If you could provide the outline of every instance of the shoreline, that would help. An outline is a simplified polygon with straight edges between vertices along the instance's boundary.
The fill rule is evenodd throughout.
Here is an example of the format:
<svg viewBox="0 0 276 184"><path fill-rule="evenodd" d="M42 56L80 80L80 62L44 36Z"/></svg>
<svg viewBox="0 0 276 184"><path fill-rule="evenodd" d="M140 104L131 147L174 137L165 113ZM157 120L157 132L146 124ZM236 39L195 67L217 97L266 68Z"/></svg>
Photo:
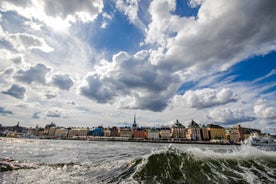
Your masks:
<svg viewBox="0 0 276 184"><path fill-rule="evenodd" d="M209 141L201 141L185 140L165 139L154 139L150 140L146 139L137 139L121 137L97 137L81 138L61 139L57 138L41 137L35 138L21 137L1 137L3 138L23 139L36 140L36 139L45 140L65 140L72 141L70 140L81 141L91 141L91 142L95 141L100 142L100 141L107 142L131 142L150 143L163 143L182 144L193 144L212 145L236 145L238 146L242 144L239 142L233 143L218 141L213 141L215 142Z"/></svg>

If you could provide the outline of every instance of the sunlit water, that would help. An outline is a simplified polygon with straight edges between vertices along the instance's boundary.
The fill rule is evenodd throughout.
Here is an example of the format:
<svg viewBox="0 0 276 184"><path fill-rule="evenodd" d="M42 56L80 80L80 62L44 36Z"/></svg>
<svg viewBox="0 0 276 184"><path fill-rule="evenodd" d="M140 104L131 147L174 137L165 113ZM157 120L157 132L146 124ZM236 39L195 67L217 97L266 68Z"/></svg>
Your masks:
<svg viewBox="0 0 276 184"><path fill-rule="evenodd" d="M50 183L207 183L221 183L225 184L229 183L269 183L276 184L276 147L266 147L207 145L177 144L120 142L102 142L84 141L20 139L0 138L0 183L20 183L24 184L31 183L47 184Z"/></svg>

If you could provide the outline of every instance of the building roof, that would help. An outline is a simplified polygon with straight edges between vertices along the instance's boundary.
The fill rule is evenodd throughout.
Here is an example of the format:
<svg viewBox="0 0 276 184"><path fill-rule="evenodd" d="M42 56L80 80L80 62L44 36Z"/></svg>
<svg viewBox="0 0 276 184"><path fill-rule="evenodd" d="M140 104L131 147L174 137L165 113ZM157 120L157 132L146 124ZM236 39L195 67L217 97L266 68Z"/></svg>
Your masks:
<svg viewBox="0 0 276 184"><path fill-rule="evenodd" d="M193 119L188 126L188 128L199 128L199 126Z"/></svg>
<svg viewBox="0 0 276 184"><path fill-rule="evenodd" d="M208 124L207 127L208 128L219 128L223 129L223 127L219 125L212 124Z"/></svg>
<svg viewBox="0 0 276 184"><path fill-rule="evenodd" d="M177 119L176 122L173 126L174 128L179 127L185 127L185 126L181 124Z"/></svg>

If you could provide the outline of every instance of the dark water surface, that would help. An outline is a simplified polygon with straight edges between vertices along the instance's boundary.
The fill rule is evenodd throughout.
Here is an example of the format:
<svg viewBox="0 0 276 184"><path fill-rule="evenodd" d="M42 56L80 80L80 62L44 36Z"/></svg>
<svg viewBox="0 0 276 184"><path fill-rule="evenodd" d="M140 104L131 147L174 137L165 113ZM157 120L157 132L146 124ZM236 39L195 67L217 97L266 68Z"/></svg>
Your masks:
<svg viewBox="0 0 276 184"><path fill-rule="evenodd" d="M276 147L263 147L212 145L172 144L167 144L124 142L94 142L84 141L20 139L0 138L0 183L20 183L24 184L33 183L45 184L52 183L158 183L220 183L224 184L241 183L249 183L256 184L269 183L276 184Z"/></svg>

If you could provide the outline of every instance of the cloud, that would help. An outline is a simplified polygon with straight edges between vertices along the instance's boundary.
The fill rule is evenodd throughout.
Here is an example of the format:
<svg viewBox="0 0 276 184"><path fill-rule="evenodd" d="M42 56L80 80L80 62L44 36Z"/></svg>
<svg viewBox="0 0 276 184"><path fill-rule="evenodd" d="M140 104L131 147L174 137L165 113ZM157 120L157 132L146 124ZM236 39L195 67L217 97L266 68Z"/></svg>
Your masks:
<svg viewBox="0 0 276 184"><path fill-rule="evenodd" d="M94 21L97 17L99 13L101 13L104 6L102 0L77 0L79 1L71 0L64 0L56 1L46 0L44 4L44 8L45 12L48 16L55 17L62 17L62 19L67 19L74 22L77 20L79 20L83 22L89 22Z"/></svg>
<svg viewBox="0 0 276 184"><path fill-rule="evenodd" d="M61 112L57 111L48 111L46 115L48 117L57 118L61 118Z"/></svg>
<svg viewBox="0 0 276 184"><path fill-rule="evenodd" d="M247 1L218 1L206 0L201 2L197 17L180 17L172 14L176 6L175 1L164 0L152 1L149 11L153 20L149 25L145 39L145 43L152 44L156 44L163 48L163 56L160 60L153 62L161 67L170 67L172 71L184 69L190 67L209 71L216 70L225 70L234 64L253 55L265 54L276 49L273 43L276 41L276 23L270 21L276 19L276 12L274 10L276 6L276 2L272 0L265 1L253 0L249 5ZM263 49L263 53L259 52Z"/></svg>
<svg viewBox="0 0 276 184"><path fill-rule="evenodd" d="M210 110L208 116L208 118L215 122L216 123L228 125L236 124L239 123L252 121L256 119L255 117L247 115L245 112L240 109L236 109L220 108L215 108L217 109Z"/></svg>
<svg viewBox="0 0 276 184"><path fill-rule="evenodd" d="M101 12L102 12L104 5L102 0L77 0L79 1L71 0L62 0L58 1L44 0L46 1L40 0L28 0L30 1L25 1L21 3L17 1L0 1L0 7L5 11L15 11L20 15L30 20L37 20L41 23L42 22L56 30L61 30L70 27L71 23L79 21L87 23L94 21Z"/></svg>
<svg viewBox="0 0 276 184"><path fill-rule="evenodd" d="M175 10L176 3L175 1L167 0L161 0L159 1L154 1L150 4L149 11L151 15L152 21L149 25L148 27L147 34L145 39L145 43L153 44L156 43L164 47L167 43L167 41L169 37L170 31L171 33L170 27L172 27L171 22L171 18L175 17L171 15L171 12Z"/></svg>
<svg viewBox="0 0 276 184"><path fill-rule="evenodd" d="M34 119L39 119L41 117L38 115L42 113L40 112L35 112L32 117Z"/></svg>
<svg viewBox="0 0 276 184"><path fill-rule="evenodd" d="M16 84L14 84L6 91L2 91L3 94L9 95L15 98L20 99L24 99L25 91L26 93L26 88L24 87L22 87Z"/></svg>
<svg viewBox="0 0 276 184"><path fill-rule="evenodd" d="M36 65L31 67L27 70L20 70L16 72L15 77L18 81L23 81L21 82L30 83L28 84L35 82L41 84L45 84L46 82L46 75L51 69L46 67L44 64L36 64Z"/></svg>
<svg viewBox="0 0 276 184"><path fill-rule="evenodd" d="M194 91L186 91L184 95L181 97L186 105L192 108L200 109L207 108L215 106L222 105L232 102L236 102L238 99L237 95L234 94L230 89L226 88L219 90L207 88L203 89Z"/></svg>
<svg viewBox="0 0 276 184"><path fill-rule="evenodd" d="M44 52L52 52L54 49L46 43L44 39L27 33L12 33L10 34L0 29L0 38L1 40L6 42L6 44L4 44L8 49L11 45L12 47L12 48L20 52L34 49L38 49Z"/></svg>
<svg viewBox="0 0 276 184"><path fill-rule="evenodd" d="M72 87L74 83L72 79L71 79L69 74L57 74L53 75L52 79L52 83L56 86L63 90L68 90Z"/></svg>
<svg viewBox="0 0 276 184"><path fill-rule="evenodd" d="M5 69L3 74L6 75L10 75L14 72L14 68L8 68L6 69Z"/></svg>
<svg viewBox="0 0 276 184"><path fill-rule="evenodd" d="M8 110L7 110L3 107L0 106L0 114L5 116L8 115L14 114L12 111Z"/></svg>
<svg viewBox="0 0 276 184"><path fill-rule="evenodd" d="M179 82L179 78L165 71L158 71L160 70L148 62L148 53L138 53L133 56L128 55L126 52L121 52L113 56L113 62L102 61L101 65L95 66L95 72L87 74L83 82L85 84L80 87L80 94L99 103L115 103L124 108L145 109L156 111L160 111L166 108L168 102L175 92L177 83Z"/></svg>
<svg viewBox="0 0 276 184"><path fill-rule="evenodd" d="M48 99L52 99L58 97L58 94L57 93L52 91L48 91L45 95L46 98Z"/></svg>
<svg viewBox="0 0 276 184"><path fill-rule="evenodd" d="M66 104L72 105L76 105L77 104L73 101L66 101Z"/></svg>
<svg viewBox="0 0 276 184"><path fill-rule="evenodd" d="M276 107L272 107L268 106L264 100L258 100L254 106L254 112L258 118L263 119L272 119L270 120L276 119Z"/></svg>
<svg viewBox="0 0 276 184"><path fill-rule="evenodd" d="M138 0L117 0L116 3L116 8L123 12L124 14L128 16L129 19L133 24L136 18L137 18L138 8Z"/></svg>

